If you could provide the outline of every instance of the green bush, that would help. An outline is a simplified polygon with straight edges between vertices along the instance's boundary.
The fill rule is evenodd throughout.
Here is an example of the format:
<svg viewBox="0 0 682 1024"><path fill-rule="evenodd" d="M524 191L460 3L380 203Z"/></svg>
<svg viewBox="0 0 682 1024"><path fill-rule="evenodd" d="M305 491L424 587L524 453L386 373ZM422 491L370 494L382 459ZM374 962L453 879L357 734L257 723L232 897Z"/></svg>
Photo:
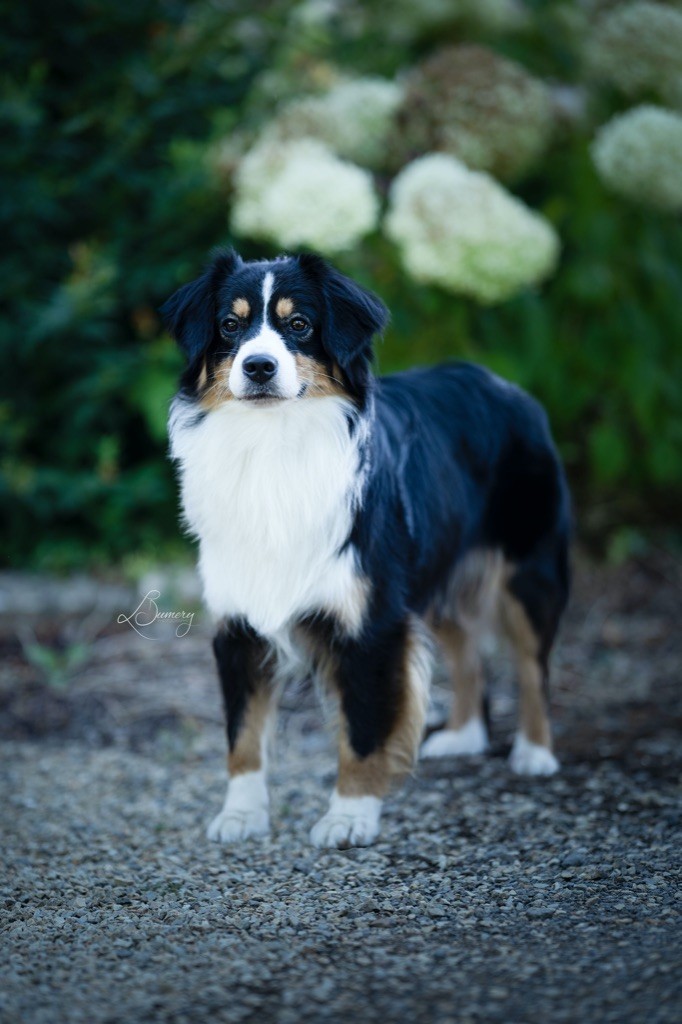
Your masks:
<svg viewBox="0 0 682 1024"><path fill-rule="evenodd" d="M232 33L232 19L217 18L209 5L145 2L130 5L108 0L93 4L79 0L46 8L34 2L13 8L5 25L3 64L6 76L2 113L4 154L2 287L4 294L0 339L4 392L0 405L4 439L1 467L4 561L57 567L116 559L139 547L151 549L177 535L173 479L164 457L166 409L181 362L173 344L162 334L156 308L182 280L194 274L212 244L224 236L225 201L200 164L187 164L181 148L208 136L215 116L228 131L266 54L256 45L247 54Z"/></svg>
<svg viewBox="0 0 682 1024"><path fill-rule="evenodd" d="M546 404L577 498L579 522L590 532L677 522L682 504L679 464L682 422L678 393L682 367L682 234L674 214L646 209L607 192L589 156L595 129L629 103L610 81L602 81L584 56L589 27L573 4L529 2L515 24L511 5L499 2L496 19L480 15L496 3L424 6L399 3L391 16L380 3L349 3L324 18L313 3L212 4L147 0L130 6L109 0L57 2L48 11L34 1L7 10L4 23L2 125L3 155L0 353L2 368L0 489L4 564L60 568L119 560L134 552L167 552L180 545L172 471L165 457L165 414L182 361L158 322L157 308L175 287L198 272L212 245L235 242L245 256L273 254L275 246L231 237L228 225L235 163L272 118L277 102L324 90L337 73L392 76L413 67L445 42L485 44L546 81L562 82L574 108L559 118L549 150L513 191L552 222L563 244L558 270L544 285L489 308L409 279L394 247L378 232L335 259L340 266L380 293L393 311L392 325L378 355L382 371L456 356L478 360L528 388ZM378 192L387 194L393 168L376 175ZM642 98L659 103L654 89Z"/></svg>

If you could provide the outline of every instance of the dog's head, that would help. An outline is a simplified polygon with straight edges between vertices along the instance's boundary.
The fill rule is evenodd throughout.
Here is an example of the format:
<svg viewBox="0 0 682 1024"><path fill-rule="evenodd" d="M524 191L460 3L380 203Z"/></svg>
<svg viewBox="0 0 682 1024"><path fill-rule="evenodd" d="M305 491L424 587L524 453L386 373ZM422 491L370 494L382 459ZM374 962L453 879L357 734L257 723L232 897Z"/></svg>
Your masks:
<svg viewBox="0 0 682 1024"><path fill-rule="evenodd" d="M349 396L362 403L369 384L373 336L384 329L389 314L380 300L315 255L306 254L269 261L243 261L233 250L218 253L202 276L179 289L160 309L167 327L187 355L188 365L182 384L208 409L229 400L267 404L335 394Z"/></svg>

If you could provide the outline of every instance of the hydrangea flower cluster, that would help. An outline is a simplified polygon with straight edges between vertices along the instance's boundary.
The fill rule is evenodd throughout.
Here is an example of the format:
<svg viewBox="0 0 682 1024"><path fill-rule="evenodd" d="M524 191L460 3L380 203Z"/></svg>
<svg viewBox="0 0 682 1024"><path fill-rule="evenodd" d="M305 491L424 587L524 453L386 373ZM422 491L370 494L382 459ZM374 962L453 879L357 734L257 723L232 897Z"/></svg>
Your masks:
<svg viewBox="0 0 682 1024"><path fill-rule="evenodd" d="M398 84L385 79L368 77L354 80L343 81L320 96L308 96L292 102L283 109L271 127L285 140L305 136L318 139L341 157L371 168L380 168L385 160L387 140L394 126L395 115L402 99L402 89Z"/></svg>
<svg viewBox="0 0 682 1024"><path fill-rule="evenodd" d="M269 240L283 247L309 246L326 254L332 254L352 247L377 225L379 206L371 175L366 171L337 157L318 140L302 139L296 142L283 142L275 136L265 136L240 162L235 178L236 193L232 209L231 227L237 234Z"/></svg>
<svg viewBox="0 0 682 1024"><path fill-rule="evenodd" d="M614 118L601 128L592 146L592 156L599 175L607 186L617 193L646 205L670 211L682 211L682 115L659 107L642 105Z"/></svg>
<svg viewBox="0 0 682 1024"><path fill-rule="evenodd" d="M411 41L440 28L462 23L494 32L511 32L523 27L528 22L528 15L522 0L418 0L393 0L390 9L390 19L385 16L386 6L378 3L370 6L366 0L355 0L354 8L363 8L366 23L369 18L382 18L387 36L395 40Z"/></svg>
<svg viewBox="0 0 682 1024"><path fill-rule="evenodd" d="M433 154L414 160L398 176L391 187L389 212L385 224L387 233L399 246L405 268L418 281L436 284L452 292L472 297L484 303L494 303L507 299L524 287L539 282L555 268L560 245L556 233L547 221L510 194L487 174L471 171L456 158L443 154Z"/></svg>
<svg viewBox="0 0 682 1024"><path fill-rule="evenodd" d="M611 83L628 95L636 95L652 91L672 103L682 102L682 11L662 3L639 1L617 5L604 13L598 22L587 49L588 64L593 74Z"/></svg>
<svg viewBox="0 0 682 1024"><path fill-rule="evenodd" d="M444 47L414 69L407 81L405 98L399 112L394 159L397 167L408 159L433 151L446 152L465 162L470 168L487 171L504 181L515 181L530 169L544 152L549 141L553 124L552 96L546 85L530 75L520 66L483 47L467 45Z"/></svg>

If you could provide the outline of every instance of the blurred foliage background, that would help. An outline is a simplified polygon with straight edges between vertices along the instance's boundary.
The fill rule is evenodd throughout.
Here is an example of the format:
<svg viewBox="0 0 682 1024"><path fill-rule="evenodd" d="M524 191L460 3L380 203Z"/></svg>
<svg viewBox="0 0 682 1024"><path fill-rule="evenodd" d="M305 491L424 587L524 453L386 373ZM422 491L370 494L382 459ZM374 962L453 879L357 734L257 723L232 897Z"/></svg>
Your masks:
<svg viewBox="0 0 682 1024"><path fill-rule="evenodd" d="M0 489L3 565L58 569L119 563L135 554L165 556L181 550L173 472L165 457L165 417L182 360L160 325L157 308L176 287L198 274L212 246L235 243L246 258L309 246L325 249L341 268L381 294L394 316L378 356L381 371L456 357L478 360L527 388L546 404L571 479L581 534L613 549L652 529L675 529L681 511L682 373L682 164L682 9L678 3L542 2L538 0L253 1L56 0L51 4L2 4L2 225L0 343L2 365ZM489 293L479 294L476 281L487 276ZM331 229L317 235L331 209ZM545 253L531 268L527 254Z"/></svg>

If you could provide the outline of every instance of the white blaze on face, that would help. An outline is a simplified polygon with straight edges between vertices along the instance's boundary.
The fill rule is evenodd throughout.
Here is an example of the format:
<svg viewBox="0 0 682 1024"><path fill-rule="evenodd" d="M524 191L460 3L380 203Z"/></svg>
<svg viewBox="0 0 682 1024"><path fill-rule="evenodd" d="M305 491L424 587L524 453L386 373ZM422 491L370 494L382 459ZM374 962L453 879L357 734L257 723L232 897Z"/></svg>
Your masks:
<svg viewBox="0 0 682 1024"><path fill-rule="evenodd" d="M269 270L264 276L262 288L263 314L260 330L256 336L250 339L241 346L235 359L229 377L229 386L236 398L248 398L251 382L243 370L243 363L250 355L268 355L278 366L271 383L274 395L281 398L294 398L298 395L301 385L299 380L294 356L287 348L281 335L270 326L268 319L268 306L273 292L274 276Z"/></svg>

